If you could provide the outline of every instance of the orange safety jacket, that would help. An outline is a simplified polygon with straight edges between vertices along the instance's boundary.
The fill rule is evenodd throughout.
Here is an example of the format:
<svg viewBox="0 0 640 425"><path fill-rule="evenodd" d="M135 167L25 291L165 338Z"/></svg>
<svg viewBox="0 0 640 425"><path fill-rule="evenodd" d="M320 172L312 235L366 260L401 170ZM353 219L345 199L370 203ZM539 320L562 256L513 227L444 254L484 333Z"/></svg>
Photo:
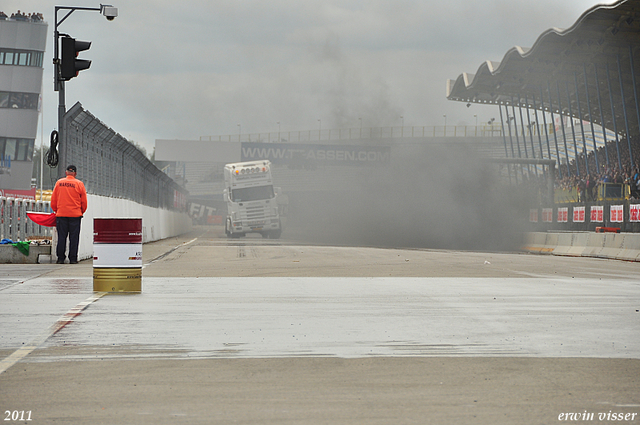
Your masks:
<svg viewBox="0 0 640 425"><path fill-rule="evenodd" d="M72 176L67 175L66 177L57 181L54 188L51 198L51 207L58 217L78 217L83 216L87 208L87 199L86 190L83 182Z"/></svg>

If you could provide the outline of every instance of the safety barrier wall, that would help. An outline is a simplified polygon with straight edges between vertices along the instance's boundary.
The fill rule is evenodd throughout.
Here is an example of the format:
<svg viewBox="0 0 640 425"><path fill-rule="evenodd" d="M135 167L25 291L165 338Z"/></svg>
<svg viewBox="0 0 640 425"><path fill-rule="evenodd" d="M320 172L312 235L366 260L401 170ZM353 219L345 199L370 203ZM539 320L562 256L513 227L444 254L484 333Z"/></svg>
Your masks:
<svg viewBox="0 0 640 425"><path fill-rule="evenodd" d="M192 221L186 212L150 207L125 199L113 198L88 194L88 207L82 221L80 238L79 259L93 258L93 217L106 218L141 217L143 228L143 243L149 242L183 234L191 230L192 226ZM33 223L26 215L26 211L50 212L50 206L48 202L8 198L0 198L1 214L0 229L2 238L20 241L33 237L55 237L52 227L46 227ZM55 260L55 248L52 253Z"/></svg>
<svg viewBox="0 0 640 425"><path fill-rule="evenodd" d="M143 243L149 242L179 235L190 231L192 227L192 222L187 213L178 211L151 207L125 199L112 198L88 194L88 207L81 224L80 244L78 258L82 259L93 258L93 224L94 218L110 218L137 217L142 218L143 234ZM55 258L54 248L52 254Z"/></svg>
<svg viewBox="0 0 640 425"><path fill-rule="evenodd" d="M528 230L543 232L560 232L567 231L571 232L594 231L599 227L612 227L619 228L621 232L640 233L640 199L619 199L617 200L607 200L579 203L572 203L556 204L552 206L535 208L530 209Z"/></svg>
<svg viewBox="0 0 640 425"><path fill-rule="evenodd" d="M630 233L601 233L579 232L553 233L531 232L525 234L523 250L534 253L545 254L613 259L629 261L640 261L640 234Z"/></svg>

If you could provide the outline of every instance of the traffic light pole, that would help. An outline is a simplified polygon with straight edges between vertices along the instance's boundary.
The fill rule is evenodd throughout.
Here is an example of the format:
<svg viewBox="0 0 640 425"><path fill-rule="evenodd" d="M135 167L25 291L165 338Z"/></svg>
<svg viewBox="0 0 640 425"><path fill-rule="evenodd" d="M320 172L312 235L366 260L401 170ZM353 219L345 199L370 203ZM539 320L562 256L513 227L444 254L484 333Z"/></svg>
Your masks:
<svg viewBox="0 0 640 425"><path fill-rule="evenodd" d="M59 93L58 118L58 150L59 154L58 159L58 165L59 165L57 174L59 179L65 176L64 170L68 164L66 164L66 150L67 146L66 141L64 123L64 117L66 113L65 96L65 83L62 79L57 82L57 89Z"/></svg>
<svg viewBox="0 0 640 425"><path fill-rule="evenodd" d="M65 96L65 81L61 75L61 64L59 46L59 36L67 34L60 34L58 28L74 11L79 10L104 12L107 5L102 5L98 8L59 6L55 6L54 50L54 56L53 60L54 68L54 91L59 91L58 120L58 165L58 178L65 178L65 170L67 166L67 151L66 134L64 126L64 117L66 113ZM58 19L58 11L68 11L59 21ZM114 16L108 14L107 19L112 20Z"/></svg>

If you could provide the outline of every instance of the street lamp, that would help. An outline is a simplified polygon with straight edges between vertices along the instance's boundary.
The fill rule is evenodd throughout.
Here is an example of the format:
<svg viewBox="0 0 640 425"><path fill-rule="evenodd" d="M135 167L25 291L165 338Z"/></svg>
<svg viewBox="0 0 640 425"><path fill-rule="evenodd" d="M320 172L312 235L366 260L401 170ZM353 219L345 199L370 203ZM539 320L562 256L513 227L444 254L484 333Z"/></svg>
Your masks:
<svg viewBox="0 0 640 425"><path fill-rule="evenodd" d="M444 135L446 138L446 114L443 115L444 119Z"/></svg>
<svg viewBox="0 0 640 425"><path fill-rule="evenodd" d="M318 119L319 125L319 140L321 140L321 119Z"/></svg>
<svg viewBox="0 0 640 425"><path fill-rule="evenodd" d="M360 125L360 137L358 138L362 139L362 119L361 117L357 118L359 119Z"/></svg>
<svg viewBox="0 0 640 425"><path fill-rule="evenodd" d="M278 126L278 143L282 142L281 141L281 129L280 122L277 122Z"/></svg>
<svg viewBox="0 0 640 425"><path fill-rule="evenodd" d="M62 163L63 167L58 167L58 178L63 178L65 174L67 146L64 125L64 117L66 113L65 96L65 80L62 76L62 65L59 53L59 39L61 35L68 39L71 38L68 34L62 34L58 31L58 27L76 10L91 11L98 11L110 21L114 20L118 15L118 9L110 5L102 5L98 8L59 6L55 6L54 47L54 55L53 59L54 69L54 91L59 91L58 120L58 127L57 136L59 155L59 161L48 163L51 167L55 167L58 163ZM90 42L77 42L73 39L74 47L70 51L86 50L90 47ZM89 68L90 61L82 61L83 64L77 70ZM61 19L58 19L58 12L63 10L68 11ZM79 44L83 44L83 49L76 48ZM80 63L81 59L75 62Z"/></svg>

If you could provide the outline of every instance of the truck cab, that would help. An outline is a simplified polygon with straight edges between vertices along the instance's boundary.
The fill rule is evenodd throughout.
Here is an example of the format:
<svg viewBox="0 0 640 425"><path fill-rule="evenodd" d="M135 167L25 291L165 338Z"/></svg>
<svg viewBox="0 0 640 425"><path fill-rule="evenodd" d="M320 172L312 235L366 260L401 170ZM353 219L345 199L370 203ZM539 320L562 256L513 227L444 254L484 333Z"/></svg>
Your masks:
<svg viewBox="0 0 640 425"><path fill-rule="evenodd" d="M224 168L225 186L223 196L227 206L227 215L225 221L225 232L227 237L234 238L244 236L248 233L258 233L267 238L280 238L282 229L278 205L276 198L278 189L273 186L271 171L271 165L269 161L252 161L226 164Z"/></svg>

